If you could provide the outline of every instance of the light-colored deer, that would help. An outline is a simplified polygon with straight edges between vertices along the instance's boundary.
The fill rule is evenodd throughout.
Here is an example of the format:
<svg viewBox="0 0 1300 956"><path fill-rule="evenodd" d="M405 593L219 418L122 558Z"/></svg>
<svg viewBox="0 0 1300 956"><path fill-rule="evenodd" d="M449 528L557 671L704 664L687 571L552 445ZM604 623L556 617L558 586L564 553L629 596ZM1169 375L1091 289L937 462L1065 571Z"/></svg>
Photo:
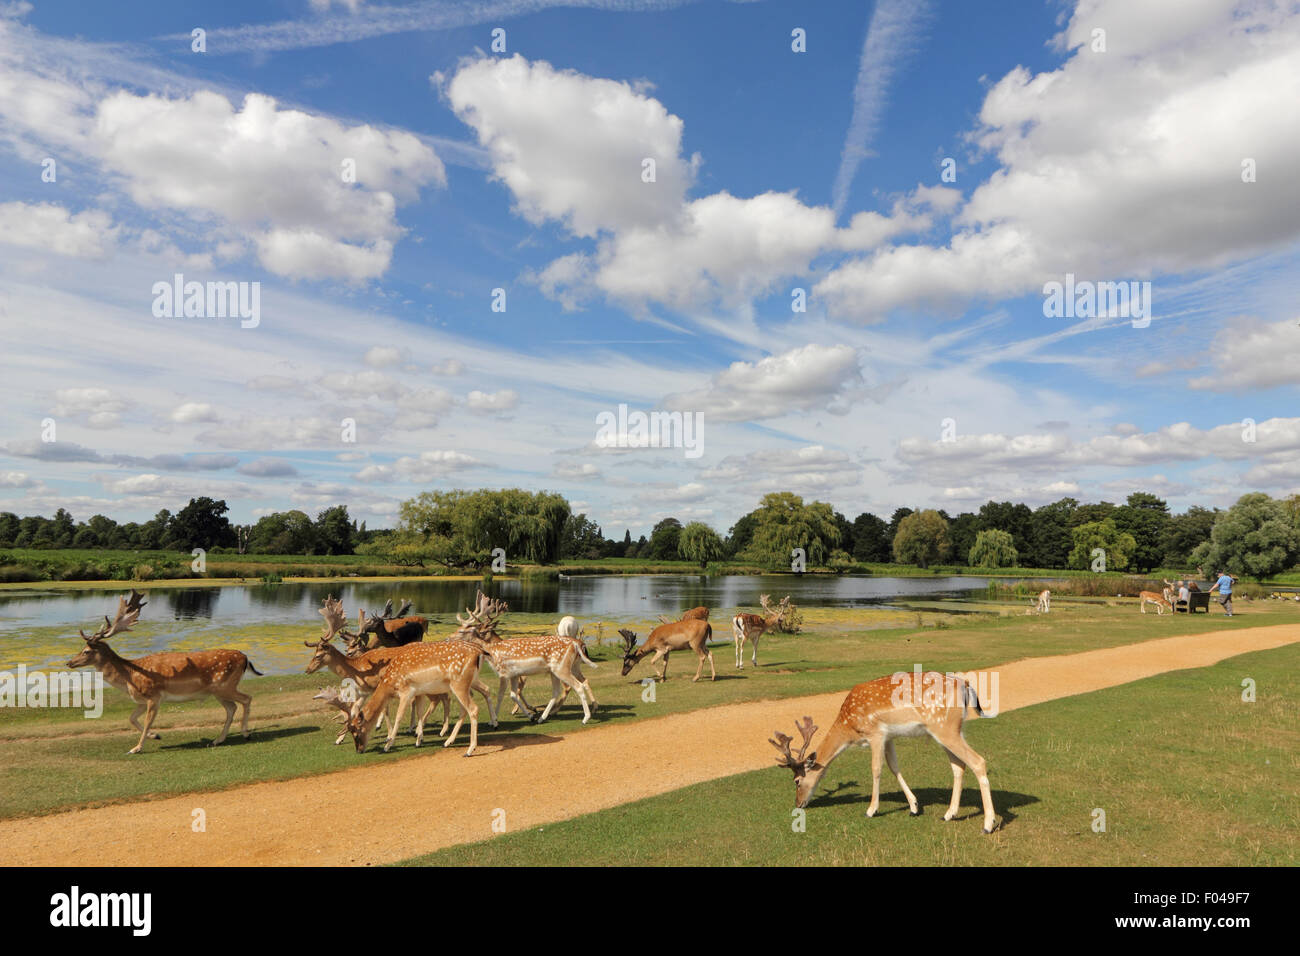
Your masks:
<svg viewBox="0 0 1300 956"><path fill-rule="evenodd" d="M700 680L704 660L710 664L711 681L716 679L713 656L707 644L712 635L711 625L706 621L690 619L662 624L651 631L643 645L637 648L637 634L627 629L620 629L619 633L625 641L622 675L626 676L640 660L652 654L651 667L662 661L661 671L657 676L658 681L667 681L668 655L673 651L689 648L697 653L699 661L693 682Z"/></svg>
<svg viewBox="0 0 1300 956"><path fill-rule="evenodd" d="M448 640L428 643L414 643L395 649L395 654L383 670L379 683L361 708L354 712L353 701L345 701L334 687L316 696L346 713L348 731L353 735L358 753L363 753L382 713L393 698L398 701L397 715L390 721L389 732L383 749L387 753L395 740L397 729L406 711L418 697L453 694L460 705L460 714L444 746L449 747L454 742L467 714L470 720L470 743L465 755L472 755L477 745L477 707L472 698L472 690L479 672L483 650L467 641ZM423 716L417 725L415 746L422 746L424 722Z"/></svg>
<svg viewBox="0 0 1300 956"><path fill-rule="evenodd" d="M80 632L86 647L67 663L69 667L91 666L97 669L111 685L128 694L138 705L128 719L134 728L141 731L139 743L127 753L140 754L145 738L160 739L151 729L162 700L190 700L212 695L220 701L226 712L226 720L221 732L211 745L215 747L226 739L238 704L243 705L241 732L246 739L252 734L248 725L251 696L238 690L238 685L247 670L260 675L241 651L222 649L202 651L158 653L135 659L122 658L106 643L107 639L133 627L145 603L143 594L132 589L129 598L120 598L116 617L90 635ZM137 720L142 713L146 716L143 728Z"/></svg>
<svg viewBox="0 0 1300 956"><path fill-rule="evenodd" d="M1051 593L1049 589L1045 589L1039 593L1037 600L1036 609L1038 613L1050 613L1050 603Z"/></svg>
<svg viewBox="0 0 1300 956"><path fill-rule="evenodd" d="M810 716L795 724L804 742L797 755L790 754L791 737L777 731L770 741L780 754L777 763L793 771L796 787L795 808L805 808L832 761L849 746L870 745L872 760L872 798L866 814L872 818L878 809L882 759L896 777L913 815L920 815L919 803L899 772L893 739L930 735L947 753L953 773L953 792L944 820L949 821L958 813L964 769L969 766L977 776L984 812L984 833L991 833L996 823L985 760L964 741L963 725L968 704L983 716L976 692L958 677L931 672L921 675L903 673L856 685L847 695L833 724L814 753L806 755L816 730Z"/></svg>
<svg viewBox="0 0 1300 956"><path fill-rule="evenodd" d="M331 643L333 637L341 633L346 638L356 637L347 633L345 629L346 618L341 601L329 595L319 611L325 618L324 632L318 642L304 641L304 645L315 650L305 672L309 674L326 667L344 681L351 681L355 689L354 710L359 711L379 683L383 670L400 648L380 647L351 656ZM449 696L444 694L429 698L421 720L426 719L434 707L441 703L444 709L444 720L439 736L445 736L450 722ZM490 689L479 680L472 686L484 699L488 706L491 725L497 727L496 715L490 696ZM411 708L410 729L416 731L418 702ZM334 741L340 745L349 732L345 727ZM375 729L383 726L386 714L380 714Z"/></svg>
<svg viewBox="0 0 1300 956"><path fill-rule="evenodd" d="M1172 611L1172 603L1166 599L1164 595L1160 593L1145 590L1140 592L1139 597L1141 613L1146 614L1145 609L1148 603L1153 604L1157 607L1157 611L1158 615L1162 615L1165 608L1168 607Z"/></svg>
<svg viewBox="0 0 1300 956"><path fill-rule="evenodd" d="M771 606L768 595L764 594L760 596L760 604L767 613L763 616L744 613L736 615L732 620L737 669L743 669L743 651L745 642L748 641L752 644L751 657L752 664L757 667L757 651L759 639L767 630L776 628L784 617L791 612L792 608L788 594L774 610Z"/></svg>
<svg viewBox="0 0 1300 956"><path fill-rule="evenodd" d="M508 688L512 700L526 711L533 722L544 722L562 699L562 691L568 688L576 690L584 712L583 724L588 722L597 701L581 669L581 663L597 666L587 655L581 639L558 634L502 639L496 632L496 621L507 608L505 603L489 598L479 590L476 600L476 607L457 617L462 625L456 636L474 643L483 649L492 668L499 675L498 711ZM539 711L523 699L520 682L527 675L550 673L552 686L552 697L544 709Z"/></svg>

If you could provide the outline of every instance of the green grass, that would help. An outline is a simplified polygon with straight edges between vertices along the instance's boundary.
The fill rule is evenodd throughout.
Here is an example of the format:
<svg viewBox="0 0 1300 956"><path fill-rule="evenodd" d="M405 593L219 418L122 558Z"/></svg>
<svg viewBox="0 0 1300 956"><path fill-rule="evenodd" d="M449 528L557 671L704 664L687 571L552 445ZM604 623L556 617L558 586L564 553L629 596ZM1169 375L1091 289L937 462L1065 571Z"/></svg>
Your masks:
<svg viewBox="0 0 1300 956"><path fill-rule="evenodd" d="M863 680L920 664L942 670L965 670L1027 657L1074 652L1178 634L1300 622L1300 608L1284 602L1245 603L1232 621L1217 615L1141 616L1131 602L1121 606L1058 602L1049 616L943 615L881 610L805 608L806 634L763 637L759 668L736 672L730 643L713 645L719 680L693 684L694 658L677 652L670 659L669 682L659 688L655 705L641 703L639 680L652 674L645 662L624 679L613 645L591 646L599 667L586 673L603 707L585 728L575 697L541 729L507 716L497 731L479 726L485 743L503 734L562 734L732 702L781 698L844 690ZM350 745L334 747L332 713L310 698L318 689L335 682L333 675L247 677L241 687L254 696L251 742L234 736L214 751L203 746L219 730L223 712L213 700L163 704L157 726L164 740L146 742L143 755L125 756L138 738L125 719L133 708L123 694L106 687L104 715L98 720L85 720L75 711L0 708L0 818L39 814L72 807L219 788L404 759L439 759L442 747L414 748L412 738L403 733L391 753L357 756ZM249 650L254 635L279 647L287 666L304 666L311 654L301 646L302 628L253 626L223 632L218 645ZM511 614L509 632L540 631L553 622L550 615ZM525 693L534 702L545 698L549 682L536 680ZM50 640L66 646L68 636L50 628ZM495 689L495 677L488 671L483 679ZM644 634L649 621L632 622Z"/></svg>
<svg viewBox="0 0 1300 956"><path fill-rule="evenodd" d="M1300 734L1293 708L1300 695L1300 648L1292 645L1003 714L995 719L968 721L966 738L989 762L994 804L1004 826L992 836L982 835L978 793L968 773L959 816L954 822L942 822L952 784L946 756L930 741L900 741L899 766L923 806L921 817L911 818L893 775L882 773L880 810L874 819L863 814L870 798L870 753L851 749L833 764L807 811L805 833L792 832L793 785L789 772L779 767L733 776L558 823L451 848L408 861L407 865L465 866L628 865L879 866L1295 865L1300 859ZM1257 681L1257 702L1241 701L1243 677ZM1105 810L1106 832L1094 832L1094 809Z"/></svg>

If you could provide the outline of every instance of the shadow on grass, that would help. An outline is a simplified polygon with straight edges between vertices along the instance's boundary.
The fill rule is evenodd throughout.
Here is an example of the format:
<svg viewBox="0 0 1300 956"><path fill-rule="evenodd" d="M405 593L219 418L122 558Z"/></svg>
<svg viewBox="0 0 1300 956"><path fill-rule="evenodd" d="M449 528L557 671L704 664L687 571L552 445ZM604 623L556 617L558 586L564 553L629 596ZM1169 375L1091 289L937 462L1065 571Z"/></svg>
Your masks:
<svg viewBox="0 0 1300 956"><path fill-rule="evenodd" d="M809 803L808 807L862 804L869 805L871 797L869 780L864 786L855 781L845 781L815 797ZM1040 802L1038 797L1016 792L992 789L991 795L995 813L1001 818L1002 828L1018 819L1012 809ZM951 788L917 788L913 790L923 815L931 808L941 818L951 798ZM900 813L907 815L909 811L907 801L901 791L886 791L882 789L880 806L875 814L876 818ZM963 785L962 803L966 804L972 797L979 803L978 789ZM977 809L954 816L954 822L983 816L983 809Z"/></svg>
<svg viewBox="0 0 1300 956"><path fill-rule="evenodd" d="M246 739L233 727L226 740L222 742L221 747L234 747L251 745L282 738L299 736L303 734L319 733L321 728L314 726L298 726L273 729L253 729L250 738ZM211 748L215 735L182 743L168 744L160 740L158 750L187 750Z"/></svg>

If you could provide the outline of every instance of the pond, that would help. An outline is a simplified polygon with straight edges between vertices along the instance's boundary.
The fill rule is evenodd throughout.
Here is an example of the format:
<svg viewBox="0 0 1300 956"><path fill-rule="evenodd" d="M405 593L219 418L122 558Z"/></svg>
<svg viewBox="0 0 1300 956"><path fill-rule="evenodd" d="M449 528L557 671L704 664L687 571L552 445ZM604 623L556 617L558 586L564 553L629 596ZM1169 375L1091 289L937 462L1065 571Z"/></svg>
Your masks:
<svg viewBox="0 0 1300 956"><path fill-rule="evenodd" d="M892 577L854 576L791 576L615 575L566 577L554 582L498 579L489 587L493 596L503 598L514 612L577 616L578 621L644 619L703 605L718 609L757 608L760 594L769 593L775 602L788 593L798 607L906 606L908 600L961 598L986 588L989 578L972 576ZM149 588L142 622L153 637L140 647L139 628L132 632L129 653L136 655L173 647L223 646L225 632L257 625L302 626L304 638L320 631L319 609L326 595L340 596L353 622L359 608L376 613L388 599L413 601L412 613L447 617L473 604L479 581L434 580L371 582L290 582L272 585ZM46 666L66 660L76 649L61 647L52 657L50 628L75 638L78 628L93 629L116 605L118 591L32 590L0 592L0 667L13 667L17 662ZM251 653L258 645L242 634L237 645Z"/></svg>

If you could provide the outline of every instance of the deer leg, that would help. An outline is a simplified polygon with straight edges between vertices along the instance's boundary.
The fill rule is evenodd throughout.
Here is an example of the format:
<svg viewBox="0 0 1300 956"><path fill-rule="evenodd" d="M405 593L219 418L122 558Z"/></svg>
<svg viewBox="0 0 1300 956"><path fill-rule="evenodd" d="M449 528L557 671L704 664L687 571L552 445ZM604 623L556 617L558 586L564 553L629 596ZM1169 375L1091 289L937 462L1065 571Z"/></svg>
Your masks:
<svg viewBox="0 0 1300 956"><path fill-rule="evenodd" d="M756 635L751 639L752 651L752 663L756 668L757 664L757 651L760 635Z"/></svg>
<svg viewBox="0 0 1300 956"><path fill-rule="evenodd" d="M581 687L585 692L591 703L591 708L593 712L597 709L598 703L592 690L579 665L575 662L570 671L571 675L579 682Z"/></svg>
<svg viewBox="0 0 1300 956"><path fill-rule="evenodd" d="M128 720L135 729L143 731L143 729L138 722L138 717L145 712L147 706L145 702L140 702ZM160 734L153 733L148 735L152 739L160 739Z"/></svg>
<svg viewBox="0 0 1300 956"><path fill-rule="evenodd" d="M472 691L468 688L462 689L453 684L451 688L457 699L461 709L461 713L451 734L444 746L449 747L454 741L464 720L465 715L468 714L470 721L470 742L465 756L472 755L477 745L477 705L473 700Z"/></svg>
<svg viewBox="0 0 1300 956"><path fill-rule="evenodd" d="M541 714L537 719L537 723L544 722L560 700L564 686L554 672L551 672L552 697L548 702Z"/></svg>
<svg viewBox="0 0 1300 956"><path fill-rule="evenodd" d="M490 694L490 688L484 683L476 677L471 686L471 693L476 691L483 697L489 713L489 722L494 729L498 726L497 711L493 706Z"/></svg>
<svg viewBox="0 0 1300 956"><path fill-rule="evenodd" d="M733 639L735 647L736 669L743 669L743 650L745 639L743 632L737 628L733 636Z"/></svg>
<svg viewBox="0 0 1300 956"><path fill-rule="evenodd" d="M945 746L944 749L949 758L953 775L953 790L949 807L943 818L947 822L958 814L965 764L952 751Z"/></svg>
<svg viewBox="0 0 1300 956"><path fill-rule="evenodd" d="M384 747L384 752L388 752L394 743L398 728L403 717L413 701L413 695L408 692L399 695L396 715L389 722L389 732Z"/></svg>
<svg viewBox="0 0 1300 956"><path fill-rule="evenodd" d="M662 668L658 678L662 682L666 682L667 678L666 675L668 663L668 651L662 651L656 652L656 657L652 662L652 667L662 659Z"/></svg>
<svg viewBox="0 0 1300 956"><path fill-rule="evenodd" d="M516 707L522 707L524 711L528 714L531 722L539 722L539 716L541 712L538 709L527 703L522 694L523 686L523 677L512 678L510 690L512 700L516 702Z"/></svg>
<svg viewBox="0 0 1300 956"><path fill-rule="evenodd" d="M890 770L895 776L908 802L911 815L915 816L920 814L918 803L914 794L907 785L903 777L899 771L893 739L885 743L884 753L887 764Z"/></svg>
<svg viewBox="0 0 1300 956"><path fill-rule="evenodd" d="M150 699L145 704L146 711L145 716L145 720L140 739L136 746L127 753L129 754L136 754L140 753L144 740L149 736L149 732L156 717L160 702Z"/></svg>
<svg viewBox="0 0 1300 956"><path fill-rule="evenodd" d="M873 817L877 811L879 802L880 779L885 747L885 740L880 735L869 739L872 762L872 798L866 813L867 817Z"/></svg>
<svg viewBox="0 0 1300 956"><path fill-rule="evenodd" d="M236 710L236 706L233 700L222 698L218 698L226 712L226 719L222 730L217 738L215 738L210 746L214 747L222 743L226 738Z"/></svg>
<svg viewBox="0 0 1300 956"><path fill-rule="evenodd" d="M230 698L234 701L242 705L241 732L242 736L247 739L252 735L248 725L250 708L252 697L235 689L230 692Z"/></svg>
<svg viewBox="0 0 1300 956"><path fill-rule="evenodd" d="M984 833L992 833L995 825L995 817L987 771L987 764L983 757L973 750L961 734L960 730L946 734L939 742L974 772L978 780L984 812Z"/></svg>

